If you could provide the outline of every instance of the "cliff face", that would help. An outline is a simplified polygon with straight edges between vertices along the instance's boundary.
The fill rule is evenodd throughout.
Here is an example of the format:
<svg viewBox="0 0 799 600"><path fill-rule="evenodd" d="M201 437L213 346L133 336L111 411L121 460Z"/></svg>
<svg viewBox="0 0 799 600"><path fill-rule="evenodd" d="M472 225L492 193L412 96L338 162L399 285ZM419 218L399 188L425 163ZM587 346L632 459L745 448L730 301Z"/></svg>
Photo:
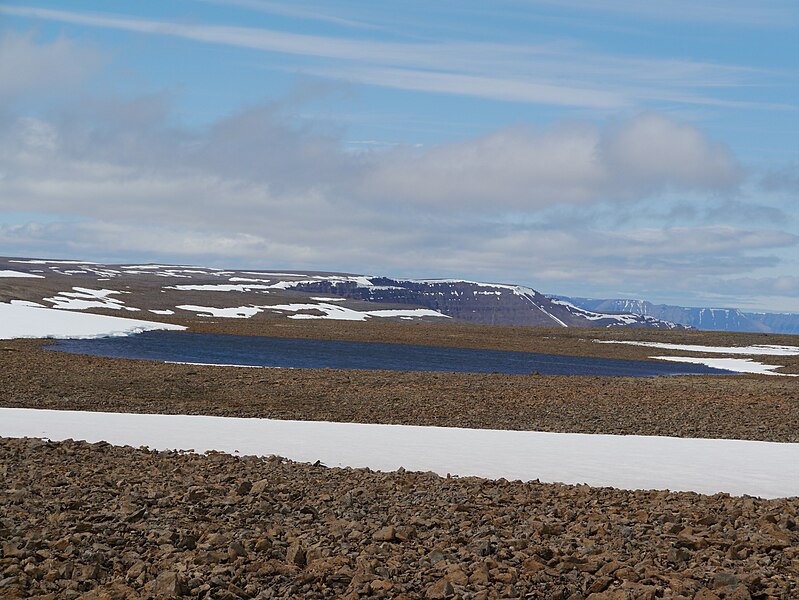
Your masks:
<svg viewBox="0 0 799 600"><path fill-rule="evenodd" d="M643 300L611 299L595 299L554 296L587 310L612 313L617 312L626 312L651 316L655 318L684 324L700 330L795 334L799 334L799 314L789 313L762 313L746 312L732 308L703 308L656 304Z"/></svg>
<svg viewBox="0 0 799 600"><path fill-rule="evenodd" d="M291 286L294 290L315 293L330 294L347 298L382 303L417 305L432 309L457 319L479 323L505 325L584 327L636 327L674 329L684 329L688 327L663 321L647 315L627 314L610 314L586 310L564 301L550 298L529 287L456 280L399 280L382 277L361 278L299 282Z"/></svg>

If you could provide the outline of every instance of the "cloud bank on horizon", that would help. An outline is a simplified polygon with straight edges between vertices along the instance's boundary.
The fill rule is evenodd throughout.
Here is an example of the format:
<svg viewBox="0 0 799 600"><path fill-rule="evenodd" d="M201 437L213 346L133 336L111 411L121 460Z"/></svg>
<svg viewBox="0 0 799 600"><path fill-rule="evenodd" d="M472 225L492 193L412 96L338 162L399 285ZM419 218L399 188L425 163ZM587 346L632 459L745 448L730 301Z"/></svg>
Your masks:
<svg viewBox="0 0 799 600"><path fill-rule="evenodd" d="M335 3L191 0L172 4L119 2L110 14L106 3L88 0L64 5L43 1L0 6L0 253L124 262L192 261L212 265L374 272L403 277L448 276L510 281L561 294L604 297L643 297L658 302L799 311L799 209L796 200L799 189L799 6L790 2L662 2L642 12L623 0L512 3L465 3L445 8L410 2L395 10L345 1Z"/></svg>

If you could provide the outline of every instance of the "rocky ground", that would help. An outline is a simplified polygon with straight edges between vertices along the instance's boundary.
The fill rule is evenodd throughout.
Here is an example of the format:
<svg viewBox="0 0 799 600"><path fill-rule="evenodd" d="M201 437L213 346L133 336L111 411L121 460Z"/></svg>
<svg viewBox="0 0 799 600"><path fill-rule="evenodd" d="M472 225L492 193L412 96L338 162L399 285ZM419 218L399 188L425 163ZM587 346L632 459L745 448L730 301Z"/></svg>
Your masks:
<svg viewBox="0 0 799 600"><path fill-rule="evenodd" d="M373 371L294 370L206 367L81 356L39 349L34 341L4 341L0 347L0 407L21 407L78 410L213 415L372 423L387 423L549 431L748 439L799 443L799 386L796 379L770 376L661 377L657 378L563 377Z"/></svg>
<svg viewBox="0 0 799 600"><path fill-rule="evenodd" d="M200 456L68 441L59 443L0 439L0 540L0 596L78 599L181 597L222 599L257 598L610 598L796 598L799 593L799 502L662 492L632 492L589 487L439 477L432 474L325 468L281 460L216 454Z"/></svg>
<svg viewBox="0 0 799 600"><path fill-rule="evenodd" d="M775 500L661 492L633 492L590 487L438 477L432 474L328 468L271 459L214 454L201 456L69 442L0 439L0 598L30 597L91 600L131 598L513 598L611 599L650 598L799 598L799 499ZM42 349L36 340L0 341L0 407L197 414L530 430L732 438L799 443L799 386L796 379L764 376L662 377L653 379L203 367L71 355ZM614 332L395 323L290 322L284 321L191 320L192 331L461 346L640 359L650 354L648 349L592 343L594 338L648 339L647 331ZM673 343L744 345L755 343L799 345L793 337L663 331ZM767 361L798 370L796 356Z"/></svg>

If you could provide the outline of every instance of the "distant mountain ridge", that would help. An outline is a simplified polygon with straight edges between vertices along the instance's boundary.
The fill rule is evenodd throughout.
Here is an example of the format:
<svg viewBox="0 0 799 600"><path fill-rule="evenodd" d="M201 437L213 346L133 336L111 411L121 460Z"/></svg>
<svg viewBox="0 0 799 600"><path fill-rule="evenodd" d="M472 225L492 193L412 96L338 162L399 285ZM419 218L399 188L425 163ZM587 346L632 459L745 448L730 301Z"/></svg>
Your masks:
<svg viewBox="0 0 799 600"><path fill-rule="evenodd" d="M185 265L140 264L130 265L113 265L71 260L0 258L0 301L25 301L64 310L138 311L178 319L192 314L204 318L263 318L363 320L377 318L394 318L404 320L456 319L469 322L513 326L685 329L689 327L646 314L610 313L582 308L563 300L551 298L529 287L455 279L397 279L381 276L340 273L233 270Z"/></svg>
<svg viewBox="0 0 799 600"><path fill-rule="evenodd" d="M615 313L634 313L683 324L701 330L765 333L799 334L799 313L790 313L745 312L734 308L710 308L688 307L653 303L645 300L615 299L598 299L552 295L551 298L568 302L587 310Z"/></svg>
<svg viewBox="0 0 799 600"><path fill-rule="evenodd" d="M380 303L419 305L461 320L498 325L552 326L573 327L633 327L667 329L688 329L688 327L648 315L634 314L610 314L584 309L566 301L550 298L530 287L450 279L404 280L368 276L292 283L291 289L313 293L330 294L347 298Z"/></svg>

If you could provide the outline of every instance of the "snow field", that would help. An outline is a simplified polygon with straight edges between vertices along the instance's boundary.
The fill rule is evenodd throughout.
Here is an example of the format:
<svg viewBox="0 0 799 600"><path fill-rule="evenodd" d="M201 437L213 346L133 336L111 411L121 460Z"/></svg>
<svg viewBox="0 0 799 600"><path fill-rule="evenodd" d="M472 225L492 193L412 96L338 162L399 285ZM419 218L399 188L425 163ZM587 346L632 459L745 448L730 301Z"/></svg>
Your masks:
<svg viewBox="0 0 799 600"><path fill-rule="evenodd" d="M10 270L0 270L0 278L44 278L43 276L25 272Z"/></svg>
<svg viewBox="0 0 799 600"><path fill-rule="evenodd" d="M89 338L126 335L153 330L185 330L184 326L140 320L68 311L37 306L33 303L23 302L14 302L10 303L0 303L0 339L29 338Z"/></svg>
<svg viewBox="0 0 799 600"><path fill-rule="evenodd" d="M0 409L0 436L48 438L54 440L75 439L157 449L212 450L249 455L278 455L301 462L320 461L327 466L364 467L382 471L396 470L433 471L441 475L474 476L615 487L625 489L664 489L712 494L720 492L769 498L799 496L799 444L733 440L488 430L392 425L364 424L198 416L109 413L23 409Z"/></svg>
<svg viewBox="0 0 799 600"><path fill-rule="evenodd" d="M622 344L673 350L714 354L770 356L788 356L799 355L799 347L793 346L767 345L737 346L728 347L674 344L657 342L602 340L592 340L596 343L611 344ZM683 357L671 356L653 356L652 359L697 364L743 373L795 377L799 375L786 373L780 373L773 371L783 365L771 365L744 358Z"/></svg>

